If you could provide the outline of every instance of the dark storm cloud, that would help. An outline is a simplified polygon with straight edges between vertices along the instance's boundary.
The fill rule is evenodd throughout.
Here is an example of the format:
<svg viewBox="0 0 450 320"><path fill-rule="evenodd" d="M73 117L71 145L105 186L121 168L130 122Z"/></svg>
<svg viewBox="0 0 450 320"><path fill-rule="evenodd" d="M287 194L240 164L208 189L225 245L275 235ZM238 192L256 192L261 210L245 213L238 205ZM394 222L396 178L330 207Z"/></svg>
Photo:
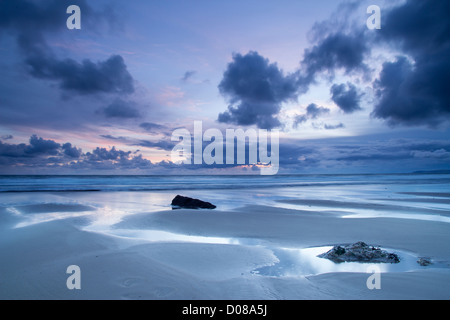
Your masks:
<svg viewBox="0 0 450 320"><path fill-rule="evenodd" d="M378 40L382 42L386 42L402 51L405 56L400 56L393 62L386 62L376 84L378 102L375 106L373 116L386 120L392 125L426 125L432 127L448 119L450 115L450 92L447 81L450 77L450 2L434 0L426 1L414 1L410 0L386 13Z"/></svg>
<svg viewBox="0 0 450 320"><path fill-rule="evenodd" d="M79 161L75 162L65 162L61 163L61 170L73 170L90 172L103 171L108 171L122 173L126 170L143 170L150 169L154 166L151 161L143 158L142 155L135 155L130 151L124 152L126 151L119 150L114 147L110 149L97 147L96 149L83 155Z"/></svg>
<svg viewBox="0 0 450 320"><path fill-rule="evenodd" d="M283 127L278 118L283 103L307 92L312 84L316 84L320 76L325 76L332 81L337 71L358 79L351 79L364 83L371 82L375 95L372 116L385 120L392 125L425 125L433 127L449 120L450 112L450 91L448 84L450 71L450 2L437 0L423 1L408 0L398 5L382 9L382 30L367 30L366 25L351 19L360 5L356 2L350 2L340 6L334 17L321 23L316 23L312 30L314 44L304 50L299 69L285 77L275 64L269 64L268 60L253 51L244 56L235 54L224 75L219 87L220 91L230 102L229 109L218 116L219 122L241 125L255 125L261 128ZM333 84L330 89L332 99L344 113L349 114L361 109L361 91L353 84ZM376 75L370 57L374 48L385 50L399 51L396 61L385 61L380 74ZM310 118L306 115L298 115L294 120L294 126L305 122Z"/></svg>
<svg viewBox="0 0 450 320"><path fill-rule="evenodd" d="M360 104L360 100L363 94L358 93L357 89L351 82L346 84L334 84L330 90L332 97L333 102L345 113L352 113L356 111L361 110Z"/></svg>
<svg viewBox="0 0 450 320"><path fill-rule="evenodd" d="M91 152L83 153L82 150L74 146L69 142L62 144L33 135L29 140L29 143L11 144L4 143L0 140L0 167L4 173L9 173L13 170L18 173L26 173L28 169L33 170L39 170L31 172L38 173L47 172L56 173L60 173L73 172L70 170L87 170L87 172L96 172L96 170L110 170L120 172L120 170L140 170L153 168L155 166L150 161L130 151L119 150L114 147L109 149L101 147L97 147Z"/></svg>
<svg viewBox="0 0 450 320"><path fill-rule="evenodd" d="M61 146L59 144L52 140L46 140L35 135L33 135L30 139L30 146L25 149L25 153L33 155L34 154L58 155L58 150Z"/></svg>
<svg viewBox="0 0 450 320"><path fill-rule="evenodd" d="M4 143L0 140L0 157L8 157L12 158L25 157L25 150L27 146L26 144L10 144Z"/></svg>
<svg viewBox="0 0 450 320"><path fill-rule="evenodd" d="M236 106L229 106L226 112L219 114L218 120L219 122L233 124L246 126L255 125L259 128L266 129L272 129L281 126L281 123L277 117L280 110L280 105L268 103L242 102Z"/></svg>
<svg viewBox="0 0 450 320"><path fill-rule="evenodd" d="M309 104L306 109L306 114L303 114L295 116L294 121L294 128L296 128L301 124L305 122L310 119L317 119L319 116L327 114L330 112L330 109L323 107L317 105L313 103Z"/></svg>
<svg viewBox="0 0 450 320"><path fill-rule="evenodd" d="M75 159L80 158L81 154L82 156L82 150L71 145L73 144L70 143L66 143L62 145L62 148L64 155L69 156L67 157Z"/></svg>
<svg viewBox="0 0 450 320"><path fill-rule="evenodd" d="M71 144L66 145L62 147L60 144L52 140L44 139L35 135L32 135L29 140L28 144L23 143L19 144L12 144L4 143L0 141L0 157L17 158L33 158L49 156L54 156L61 155L64 151L73 152Z"/></svg>
<svg viewBox="0 0 450 320"><path fill-rule="evenodd" d="M450 91L447 83L450 76L450 21L450 2L436 0L424 1L408 0L400 4L389 8L382 8L382 28L376 31L353 25L349 28L350 24L344 17L349 17L349 13L355 10L354 6L348 6L349 11L346 15L336 14L334 19L315 24L313 30L316 43L313 47L305 50L298 78L301 93L306 92L320 73L327 73L333 76L336 70L341 69L351 75L362 71L363 81L371 71L366 60L373 47L394 50L400 52L395 61L386 61L378 78L374 83L376 101L371 116L385 120L391 125L424 125L432 127L450 119ZM355 90L347 89L345 95L343 85L334 85L332 89L333 99L344 112L350 113L360 108Z"/></svg>
<svg viewBox="0 0 450 320"><path fill-rule="evenodd" d="M322 74L328 75L332 80L337 70L342 70L348 75L359 75L366 81L371 71L366 60L375 45L401 51L396 61L386 61L378 78L373 84L375 91L375 101L372 116L385 120L392 125L425 125L433 127L449 120L450 112L450 91L448 85L450 74L450 14L450 2L433 0L429 1L417 1L409 0L400 5L383 10L382 28L372 33L362 27L358 28L348 28L348 22L339 21L340 28L336 28L336 21L316 25L314 30L316 43L309 48L305 49L300 68L295 72L296 84L291 92L302 94L308 91L309 87L317 81L317 77ZM256 108L249 101L244 100L219 116L219 121L246 125L257 124L258 114L273 121L275 127L281 104L268 104L266 108ZM330 89L332 99L340 109L349 114L361 109L361 95L354 84L334 84ZM295 126L308 120L308 115L298 115L294 121ZM255 83L250 77L245 79ZM247 93L253 90L242 90Z"/></svg>
<svg viewBox="0 0 450 320"><path fill-rule="evenodd" d="M126 152L124 151L118 150L114 147L108 150L109 149L97 147L96 149L91 152L87 152L86 155L87 159L91 161L115 160L117 160L127 158L131 155L131 151Z"/></svg>
<svg viewBox="0 0 450 320"><path fill-rule="evenodd" d="M53 156L59 154L61 145L52 140L46 140L35 135L32 135L29 140L29 144L22 143L20 144L12 144L4 143L0 140L0 157L17 158L30 158L44 156Z"/></svg>
<svg viewBox="0 0 450 320"><path fill-rule="evenodd" d="M229 99L230 105L226 112L219 114L218 122L231 123L239 125L255 125L261 128L269 129L282 126L278 118L283 103L296 98L300 94L306 93L320 74L326 74L332 79L336 70L343 70L347 74L359 73L365 76L369 69L365 63L364 59L370 51L363 38L363 32L359 33L355 32L351 33L336 32L318 37L317 44L305 50L303 59L300 68L291 74L285 75L277 66L255 52L250 52L244 56L237 54L233 55L233 61L228 66L219 87L221 94ZM347 114L359 109L359 96L352 85L346 92L343 87L337 87L341 91L335 93L340 106ZM294 122L294 126L314 117L311 112L309 115L299 115Z"/></svg>
<svg viewBox="0 0 450 320"><path fill-rule="evenodd" d="M403 4L396 7L384 14L383 26L379 34L382 41L391 41L392 44L401 46L404 50L416 54L429 54L442 49L447 46L450 41L449 37L450 29L450 22L448 18L450 11L450 3L447 1L431 0L426 1L408 0Z"/></svg>
<svg viewBox="0 0 450 320"><path fill-rule="evenodd" d="M343 69L348 74L354 71L361 71L365 72L369 69L364 62L365 55L370 51L365 42L361 40L361 35L346 34L338 32L327 36L316 45L309 49L305 50L303 59L301 62L301 68L298 79L298 85L302 88L301 92L306 92L310 84L314 82L317 75L323 72L327 72L332 77L336 69Z"/></svg>
<svg viewBox="0 0 450 320"><path fill-rule="evenodd" d="M30 74L37 78L58 81L61 89L85 95L99 93L120 93L129 94L134 92L134 81L127 68L123 59L120 55L114 55L104 61L94 62L90 60L86 59L80 63L72 59L60 60L45 54L28 54L26 62L30 68Z"/></svg>
<svg viewBox="0 0 450 320"><path fill-rule="evenodd" d="M227 111L219 115L218 122L231 123L239 125L256 125L260 128L266 129L270 129L281 126L281 124L277 117L282 103L291 100L295 98L297 89L295 77L291 75L285 76L276 64L270 62L256 52L250 52L245 55L237 54L233 54L233 60L228 66L219 85L219 89L222 95L227 98L230 104Z"/></svg>
<svg viewBox="0 0 450 320"><path fill-rule="evenodd" d="M428 56L429 61L416 60L414 64L409 61L406 57L398 57L396 61L384 63L383 68L379 78L375 83L376 93L378 100L373 112L373 116L387 120L389 124L394 125L400 124L407 125L425 125L433 127L444 121L449 119L450 113L450 91L447 84L450 77L450 50L446 50L445 56Z"/></svg>
<svg viewBox="0 0 450 320"><path fill-rule="evenodd" d="M328 36L310 49L306 49L302 63L306 68L307 74L312 74L323 71L332 71L335 69L342 68L347 72L360 69L365 69L364 60L364 55L369 51L363 40L362 42L359 35L351 35L340 33L335 33Z"/></svg>
<svg viewBox="0 0 450 320"><path fill-rule="evenodd" d="M447 84L450 76L450 33L450 2L435 0L425 1L407 0L401 4L388 8L382 8L382 28L378 30L368 30L364 27L349 23L349 13L353 12L358 4L348 6L346 14L336 14L333 18L321 23L316 23L313 29L315 45L305 50L298 76L299 91L303 93L315 82L319 74L329 74L332 79L336 70L342 70L347 74L361 74L364 81L369 79L370 68L366 59L374 47L399 51L396 61L386 61L378 78L373 84L376 97L372 116L385 120L392 125L426 125L432 127L450 119L450 91ZM344 89L342 85L334 85L332 89L333 99L342 110L347 113L360 109L357 93L352 89Z"/></svg>
<svg viewBox="0 0 450 320"><path fill-rule="evenodd" d="M136 118L140 117L140 115L134 104L132 102L128 102L121 99L117 99L105 108L100 110L99 112L108 118L121 118L125 119L130 118Z"/></svg>
<svg viewBox="0 0 450 320"><path fill-rule="evenodd" d="M4 30L13 35L16 39L22 54L29 73L36 78L57 81L61 89L80 94L111 93L132 93L134 89L134 80L129 73L122 57L118 55L113 55L105 61L94 62L88 59L78 62L72 59L61 59L56 56L47 42L47 37L63 31L67 31L66 24L67 15L66 10L69 5L78 5L82 11L82 28L89 30L96 30L103 20L113 24L112 11L94 12L84 0L67 0L35 1L18 0L14 1L0 1L0 31Z"/></svg>
<svg viewBox="0 0 450 320"><path fill-rule="evenodd" d="M330 168L339 168L352 171L356 167L366 170L368 168L390 168L398 164L397 169L403 172L426 169L432 164L441 168L448 168L448 161L450 157L450 143L442 139L421 140L413 138L403 139L379 140L380 136L366 136L364 137L338 138L317 140L304 140L300 141L286 140L280 141L280 167L286 172L298 172ZM99 170L117 172L124 170L146 170L150 169L163 170L179 169L198 170L213 168L232 168L239 165L177 165L169 161L154 163L142 157L138 152L120 150L115 147L109 148L97 147L93 151L84 153L69 142L62 144L32 135L28 143L14 144L8 144L0 141L0 168L4 173L16 172L25 173L27 169L38 170L33 172L39 172L66 173L75 170L82 172L95 172ZM248 152L246 152L246 160L248 163ZM123 140L123 136L116 139Z"/></svg>

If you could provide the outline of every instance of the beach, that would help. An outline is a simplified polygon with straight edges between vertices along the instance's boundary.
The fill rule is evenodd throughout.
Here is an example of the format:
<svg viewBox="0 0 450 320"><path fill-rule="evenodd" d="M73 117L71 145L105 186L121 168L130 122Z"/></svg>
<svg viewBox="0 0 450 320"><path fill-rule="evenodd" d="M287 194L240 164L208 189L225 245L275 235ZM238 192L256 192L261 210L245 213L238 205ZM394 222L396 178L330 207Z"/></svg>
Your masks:
<svg viewBox="0 0 450 320"><path fill-rule="evenodd" d="M0 299L74 299L235 300L370 299L450 299L450 281L450 175L406 175L360 175L212 177L3 177L0 195ZM396 253L400 258L399 264L375 264L380 270L381 289L369 289L367 283L373 263L335 263L316 256L336 245L349 244L361 241ZM198 198L218 205L214 210L172 209L169 202L178 194ZM74 265L79 267L81 288L69 290L67 268ZM421 257L430 258L432 265L422 266L416 262Z"/></svg>

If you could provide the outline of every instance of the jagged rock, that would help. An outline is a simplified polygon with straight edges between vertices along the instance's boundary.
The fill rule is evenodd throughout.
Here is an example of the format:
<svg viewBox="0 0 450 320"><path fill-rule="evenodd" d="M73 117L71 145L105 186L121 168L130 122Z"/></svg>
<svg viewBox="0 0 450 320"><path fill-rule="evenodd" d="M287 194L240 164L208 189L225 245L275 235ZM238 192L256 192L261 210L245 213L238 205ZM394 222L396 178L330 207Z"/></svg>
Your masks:
<svg viewBox="0 0 450 320"><path fill-rule="evenodd" d="M217 207L216 206L208 202L203 201L201 200L177 195L172 201L171 206L172 204L172 209L186 208L187 209L214 209Z"/></svg>
<svg viewBox="0 0 450 320"><path fill-rule="evenodd" d="M372 246L370 246L363 242L358 242L353 244L345 246L334 246L332 249L325 253L319 255L317 256L321 258L325 258L337 263L346 262L380 263L399 263L400 261L399 257L395 253L391 253Z"/></svg>
<svg viewBox="0 0 450 320"><path fill-rule="evenodd" d="M428 266L432 264L431 259L426 257L420 257L417 261L417 263L421 266Z"/></svg>

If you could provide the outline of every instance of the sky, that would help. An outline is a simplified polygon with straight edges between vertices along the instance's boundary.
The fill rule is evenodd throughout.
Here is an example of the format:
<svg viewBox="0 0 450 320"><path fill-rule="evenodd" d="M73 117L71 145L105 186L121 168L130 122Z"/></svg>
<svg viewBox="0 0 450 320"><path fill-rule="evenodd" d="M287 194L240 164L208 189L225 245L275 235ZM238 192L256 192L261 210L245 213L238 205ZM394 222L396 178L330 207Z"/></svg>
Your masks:
<svg viewBox="0 0 450 320"><path fill-rule="evenodd" d="M375 1L295 0L216 0L150 0L0 0L0 174L254 174L259 172L253 162L242 165L189 165L174 162L170 154L176 144L171 138L174 131L183 127L193 133L194 121L201 121L204 129L262 129L279 132L279 174L362 173L405 173L417 171L450 170L450 18L450 2L438 0ZM69 29L66 24L72 13L65 12L71 4L80 7L80 29ZM381 15L380 29L369 29L366 22L373 14L366 9L372 5L378 5Z"/></svg>

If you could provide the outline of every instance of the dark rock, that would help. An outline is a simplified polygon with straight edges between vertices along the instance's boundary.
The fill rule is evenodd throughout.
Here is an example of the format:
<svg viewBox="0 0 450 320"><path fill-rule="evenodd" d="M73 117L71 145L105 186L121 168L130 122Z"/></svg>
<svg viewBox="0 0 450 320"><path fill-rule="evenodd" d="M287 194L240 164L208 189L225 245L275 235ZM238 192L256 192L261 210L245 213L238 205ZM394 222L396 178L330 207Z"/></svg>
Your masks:
<svg viewBox="0 0 450 320"><path fill-rule="evenodd" d="M346 262L380 263L399 263L400 261L399 257L395 253L391 253L372 246L370 246L363 242L358 242L353 244L345 246L334 246L332 249L325 253L319 255L317 256L321 258L325 258L337 263Z"/></svg>
<svg viewBox="0 0 450 320"><path fill-rule="evenodd" d="M428 266L432 264L431 259L426 257L420 257L417 261L417 263L421 266Z"/></svg>
<svg viewBox="0 0 450 320"><path fill-rule="evenodd" d="M345 254L345 252L346 252L344 248L340 246L335 247L337 248L332 248L335 249L334 252L335 254L339 256L343 254Z"/></svg>
<svg viewBox="0 0 450 320"><path fill-rule="evenodd" d="M172 204L172 209L186 208L187 209L214 209L217 207L216 206L208 202L203 201L201 200L177 195L172 201L171 206Z"/></svg>

